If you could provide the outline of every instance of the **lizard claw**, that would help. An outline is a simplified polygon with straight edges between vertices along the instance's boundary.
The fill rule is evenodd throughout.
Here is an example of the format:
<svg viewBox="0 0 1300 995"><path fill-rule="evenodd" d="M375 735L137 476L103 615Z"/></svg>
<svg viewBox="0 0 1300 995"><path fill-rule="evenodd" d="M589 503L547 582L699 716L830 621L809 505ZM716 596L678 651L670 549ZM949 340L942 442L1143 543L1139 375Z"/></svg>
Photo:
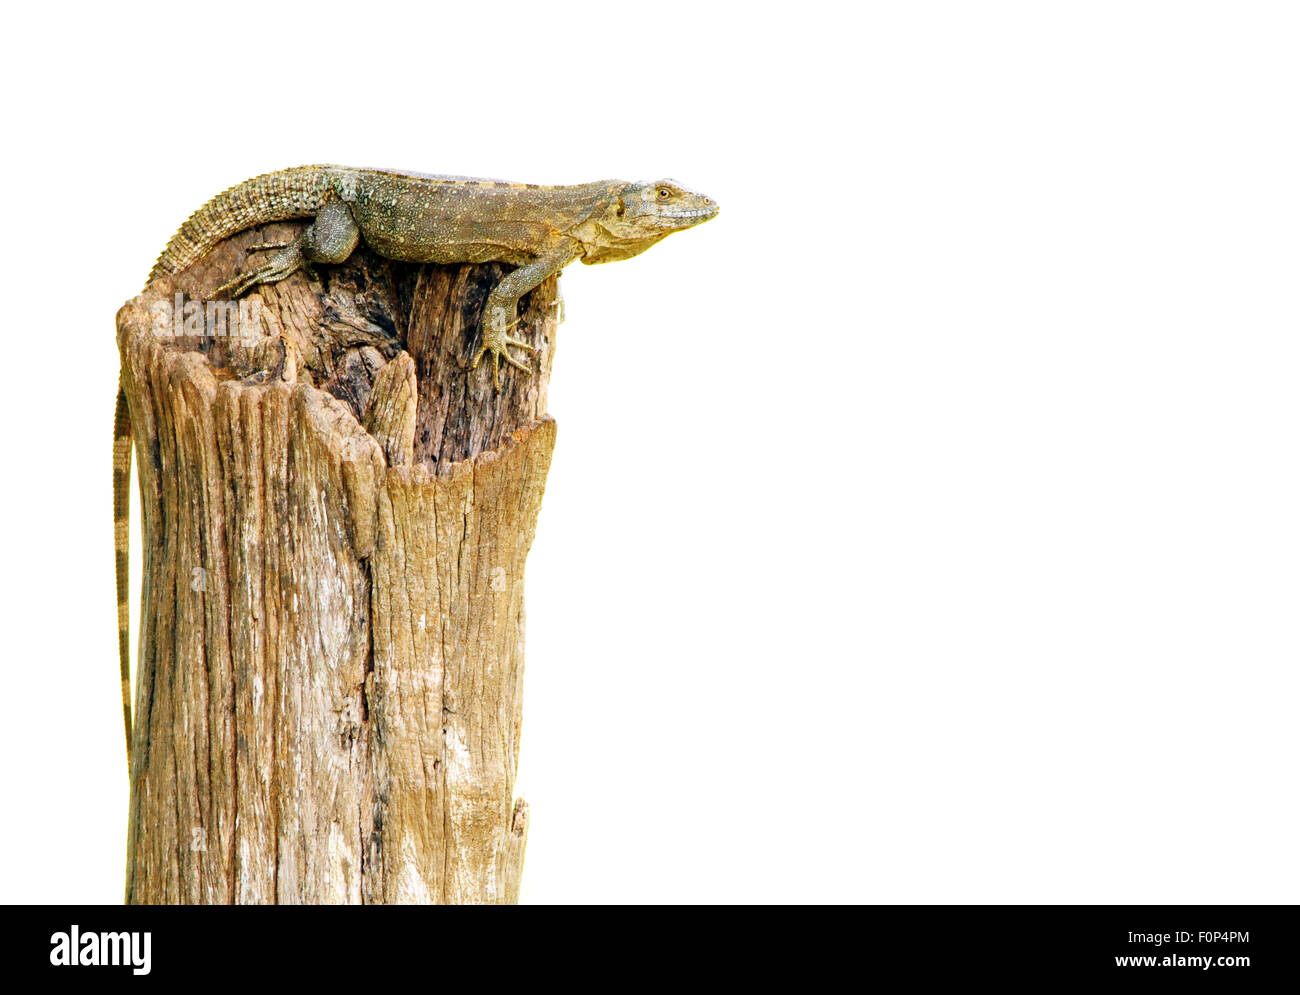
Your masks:
<svg viewBox="0 0 1300 995"><path fill-rule="evenodd" d="M280 250L267 264L239 274L212 292L218 298L228 295L233 298L238 298L259 284L277 282L286 278L306 265L306 261L296 243L292 243Z"/></svg>
<svg viewBox="0 0 1300 995"><path fill-rule="evenodd" d="M500 390L500 365L502 361L526 373L532 374L532 368L510 354L509 347L519 348L535 353L538 348L527 342L510 336L506 333L518 324L517 320L507 325L492 328L492 321L484 320L482 341L469 366L471 370L476 369L484 354L491 353L494 389Z"/></svg>
<svg viewBox="0 0 1300 995"><path fill-rule="evenodd" d="M481 359L485 353L490 353L492 360L492 371L494 388L500 390L500 363L503 359L508 364L528 374L533 372L529 366L514 357L507 351L506 346L514 346L536 351L534 347L519 340L508 338L503 338L500 343L485 343L481 345L470 364L470 370L476 369Z"/></svg>

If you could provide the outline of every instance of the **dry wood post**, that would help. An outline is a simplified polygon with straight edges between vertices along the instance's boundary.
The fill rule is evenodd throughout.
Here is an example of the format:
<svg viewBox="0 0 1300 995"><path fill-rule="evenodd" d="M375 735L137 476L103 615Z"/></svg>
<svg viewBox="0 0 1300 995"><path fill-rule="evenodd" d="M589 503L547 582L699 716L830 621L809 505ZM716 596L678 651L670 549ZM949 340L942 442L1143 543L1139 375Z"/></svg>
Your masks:
<svg viewBox="0 0 1300 995"><path fill-rule="evenodd" d="M118 343L136 441L145 549L125 894L129 903L503 903L517 900L528 812L512 795L519 745L524 628L523 575L556 433L544 409L556 327L556 283L551 278L521 302L518 335L538 347L532 377L507 368L498 394L484 365L467 371L484 297L505 270L497 265L440 267L394 263L360 251L346 265L255 290L230 335L231 308L194 306L246 260L247 246L291 238L300 226L278 223L234 236L183 275L158 281L118 312Z"/></svg>

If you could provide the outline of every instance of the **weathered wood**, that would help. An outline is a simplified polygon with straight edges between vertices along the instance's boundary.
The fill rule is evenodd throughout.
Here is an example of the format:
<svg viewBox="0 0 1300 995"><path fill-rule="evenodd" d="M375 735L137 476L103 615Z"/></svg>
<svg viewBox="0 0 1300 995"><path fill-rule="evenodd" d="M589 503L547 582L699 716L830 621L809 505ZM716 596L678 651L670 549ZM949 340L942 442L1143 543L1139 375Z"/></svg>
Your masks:
<svg viewBox="0 0 1300 995"><path fill-rule="evenodd" d="M543 413L555 334L555 280L547 281L522 302L517 334L539 347L532 378L510 369L495 393L488 368L465 369L475 344L479 311L499 266L416 267L360 253L316 282L303 274L253 293L263 305L254 336L160 335L154 325L176 293L201 297L244 263L247 245L285 240L298 226L275 225L234 237L178 278L158 281L118 313L118 338L135 436L143 515L144 565L126 893L132 903L276 903L513 902L517 898L528 812L513 796L519 739L524 626L523 577L554 441L554 423Z"/></svg>

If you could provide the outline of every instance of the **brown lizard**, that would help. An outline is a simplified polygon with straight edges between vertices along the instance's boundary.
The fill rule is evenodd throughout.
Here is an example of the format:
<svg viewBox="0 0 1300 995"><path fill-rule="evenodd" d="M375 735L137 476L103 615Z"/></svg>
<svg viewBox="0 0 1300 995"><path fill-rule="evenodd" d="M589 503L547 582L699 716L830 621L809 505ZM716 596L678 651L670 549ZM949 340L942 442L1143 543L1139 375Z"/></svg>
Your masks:
<svg viewBox="0 0 1300 995"><path fill-rule="evenodd" d="M517 267L490 291L483 314L480 342L469 367L475 370L484 355L491 354L493 383L498 387L501 361L530 373L529 367L509 352L510 346L531 351L532 346L510 335L520 297L576 259L588 264L622 260L639 254L670 234L706 222L719 212L715 201L669 180L642 183L613 180L566 186L550 186L383 170L322 165L293 168L257 176L214 197L190 217L166 245L148 280L182 272L228 237L261 224L312 217L312 223L289 244L254 247L274 251L267 262L235 277L215 292L238 297L262 283L277 282L315 263L343 263L361 241L381 256L402 261L439 264L501 262ZM114 502L120 674L129 771L131 759L132 722L129 671L129 495L132 436L126 395L119 385L114 428Z"/></svg>

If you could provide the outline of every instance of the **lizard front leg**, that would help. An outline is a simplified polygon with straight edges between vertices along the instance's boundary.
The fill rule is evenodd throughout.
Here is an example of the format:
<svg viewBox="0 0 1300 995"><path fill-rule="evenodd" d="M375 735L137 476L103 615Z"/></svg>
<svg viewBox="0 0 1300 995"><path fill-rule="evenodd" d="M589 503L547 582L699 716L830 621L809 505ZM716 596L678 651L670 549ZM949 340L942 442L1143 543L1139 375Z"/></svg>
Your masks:
<svg viewBox="0 0 1300 995"><path fill-rule="evenodd" d="M508 334L517 322L516 313L519 299L578 256L581 248L572 239L564 239L554 245L532 262L518 268L498 284L490 293L483 313L480 345L470 364L470 369L476 369L484 353L491 353L494 388L500 389L500 360L527 373L532 373L531 368L511 355L508 349L512 346L536 352L532 345Z"/></svg>
<svg viewBox="0 0 1300 995"><path fill-rule="evenodd" d="M285 245L263 245L250 247L248 251L267 249L277 250L268 263L237 276L216 290L215 296L230 295L237 298L259 284L279 282L300 269L309 268L311 263L340 263L346 260L358 243L360 232L346 204L336 200L326 204L317 215L312 224L291 242Z"/></svg>

